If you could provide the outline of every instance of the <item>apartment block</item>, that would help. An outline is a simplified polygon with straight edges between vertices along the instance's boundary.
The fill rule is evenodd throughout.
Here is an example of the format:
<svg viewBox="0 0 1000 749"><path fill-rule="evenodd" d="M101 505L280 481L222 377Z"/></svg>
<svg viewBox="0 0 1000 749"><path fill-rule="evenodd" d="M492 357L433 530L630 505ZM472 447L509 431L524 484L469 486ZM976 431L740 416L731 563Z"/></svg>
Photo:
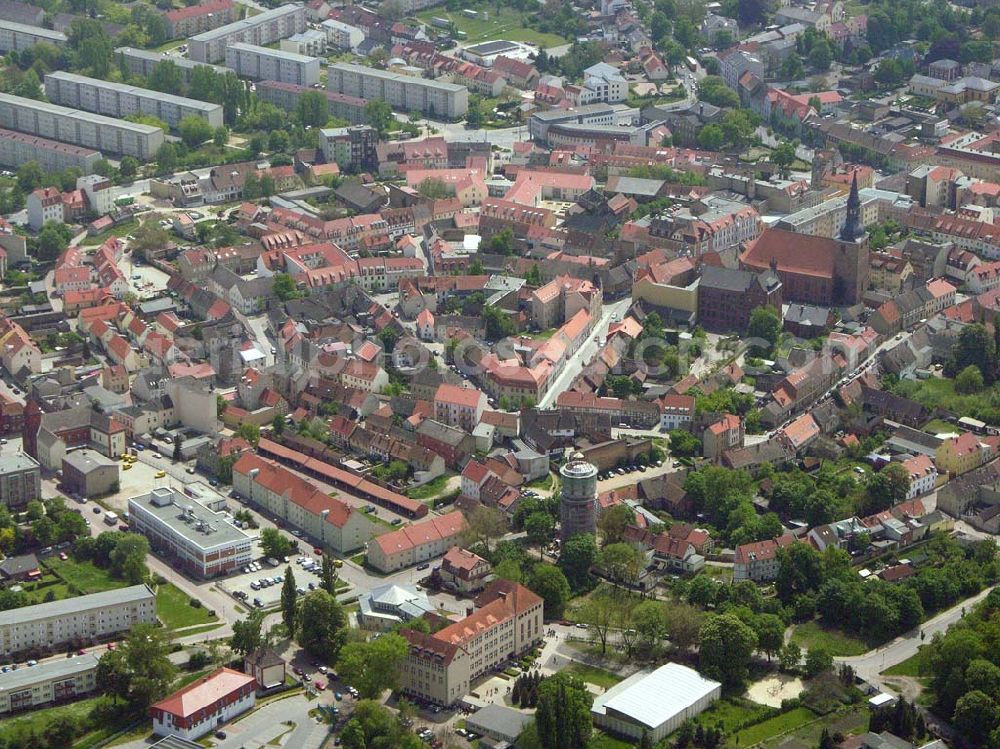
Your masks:
<svg viewBox="0 0 1000 749"><path fill-rule="evenodd" d="M402 691L441 705L452 705L470 692L473 682L509 659L515 658L536 645L542 638L543 602L540 597L520 584L505 580L495 580L475 600L477 609L464 618L430 635L408 629L402 632L409 644L408 656L401 667L400 680Z"/></svg>
<svg viewBox="0 0 1000 749"><path fill-rule="evenodd" d="M71 659L54 659L30 668L23 668L0 675L0 714L14 713L44 705L65 702L90 693L96 689L98 658L91 653Z"/></svg>
<svg viewBox="0 0 1000 749"><path fill-rule="evenodd" d="M225 53L226 66L234 70L239 77L256 81L263 80L271 80L303 86L312 86L319 82L320 63L319 58L245 43L237 43L227 46Z"/></svg>
<svg viewBox="0 0 1000 749"><path fill-rule="evenodd" d="M189 116L204 118L213 128L221 127L223 123L223 109L221 105L136 87L120 83L114 83L61 71L46 74L44 84L47 97L54 103L112 117L121 118L136 114L151 115L163 121L172 128L176 128L182 119Z"/></svg>
<svg viewBox="0 0 1000 749"><path fill-rule="evenodd" d="M302 94L316 89L307 86L268 80L264 80L256 84L257 96L287 111L294 111ZM329 116L348 121L355 124L362 124L365 120L364 112L367 100L326 90L321 90L327 101Z"/></svg>
<svg viewBox="0 0 1000 749"><path fill-rule="evenodd" d="M252 539L218 510L225 506L225 498L200 484L187 485L183 491L167 487L158 487L146 494L129 499L130 530L146 536L154 552L169 559L172 565L206 578L227 574L249 563L252 558Z"/></svg>
<svg viewBox="0 0 1000 749"><path fill-rule="evenodd" d="M189 58L196 61L212 63L223 60L226 55L226 49L230 44L243 43L265 46L306 30L307 26L306 8L301 4L287 4L197 35L190 38L188 54Z"/></svg>
<svg viewBox="0 0 1000 749"><path fill-rule="evenodd" d="M336 63L328 67L328 88L339 93L366 99L381 99L387 101L396 110L422 112L429 116L447 119L458 119L464 116L468 109L468 89L463 86L373 69L349 63Z"/></svg>
<svg viewBox="0 0 1000 749"><path fill-rule="evenodd" d="M449 549L458 543L467 526L462 511L455 510L442 516L431 517L403 528L375 537L368 542L367 551L367 562L379 572L387 573L443 555Z"/></svg>
<svg viewBox="0 0 1000 749"><path fill-rule="evenodd" d="M0 504L13 509L22 508L30 501L41 498L40 475L40 466L31 456L21 453L12 453L8 455L0 456Z"/></svg>
<svg viewBox="0 0 1000 749"><path fill-rule="evenodd" d="M29 161L37 161L45 172L57 172L73 167L80 169L84 173L90 173L95 165L102 157L100 152L94 149L62 143L57 141L4 129L0 129L0 164L10 167L16 167Z"/></svg>
<svg viewBox="0 0 1000 749"><path fill-rule="evenodd" d="M344 170L357 170L378 169L378 156L377 151L378 135L375 129L367 125L359 125L354 127L342 128L329 128L320 130L320 145L325 161L329 163L337 163Z"/></svg>
<svg viewBox="0 0 1000 749"><path fill-rule="evenodd" d="M94 642L124 633L138 623L156 623L155 594L147 585L138 585L129 587L24 607L0 612L0 652L7 656L31 650L55 650L71 644Z"/></svg>
<svg viewBox="0 0 1000 749"><path fill-rule="evenodd" d="M233 0L212 0L204 3L171 10L164 14L169 36L173 38L185 38L229 24L238 20L240 10Z"/></svg>
<svg viewBox="0 0 1000 749"><path fill-rule="evenodd" d="M95 149L109 154L134 156L142 161L150 161L164 141L164 133L161 128L112 118L48 103L0 93L0 127Z"/></svg>
<svg viewBox="0 0 1000 749"><path fill-rule="evenodd" d="M44 42L60 47L65 45L67 41L66 35L60 32L40 27L32 26L4 20L0 20L0 52L22 51L40 42Z"/></svg>
<svg viewBox="0 0 1000 749"><path fill-rule="evenodd" d="M219 74L225 74L233 71L225 67L192 60L184 57L130 47L120 47L115 49L116 61L126 66L130 74L148 77L152 74L157 64L163 61L168 61L172 63L179 69L186 84L190 83L191 75L196 68L204 66L209 68Z"/></svg>

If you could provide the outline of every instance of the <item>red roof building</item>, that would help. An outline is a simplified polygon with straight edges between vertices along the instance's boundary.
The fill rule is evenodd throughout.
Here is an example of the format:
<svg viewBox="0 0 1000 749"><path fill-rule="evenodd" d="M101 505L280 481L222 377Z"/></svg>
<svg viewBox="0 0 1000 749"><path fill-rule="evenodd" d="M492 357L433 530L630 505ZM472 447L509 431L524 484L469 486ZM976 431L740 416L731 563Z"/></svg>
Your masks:
<svg viewBox="0 0 1000 749"><path fill-rule="evenodd" d="M228 668L220 668L149 707L149 713L153 721L153 733L160 736L176 736L189 740L195 740L254 707L255 703L256 683L254 677Z"/></svg>

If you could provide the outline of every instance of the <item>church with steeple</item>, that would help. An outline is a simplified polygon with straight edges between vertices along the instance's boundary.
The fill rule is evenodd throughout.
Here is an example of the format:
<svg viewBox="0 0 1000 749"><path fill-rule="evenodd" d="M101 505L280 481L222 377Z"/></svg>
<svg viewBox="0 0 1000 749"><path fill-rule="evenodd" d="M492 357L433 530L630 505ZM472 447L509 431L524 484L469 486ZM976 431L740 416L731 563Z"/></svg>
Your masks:
<svg viewBox="0 0 1000 749"><path fill-rule="evenodd" d="M855 174L847 202L845 222L838 236L833 238L801 234L781 229L769 228L756 239L747 243L740 256L741 267L758 272L771 268L777 272L782 281L784 300L827 307L832 306L848 306L860 303L869 284L870 270L870 249L862 215L862 208Z"/></svg>

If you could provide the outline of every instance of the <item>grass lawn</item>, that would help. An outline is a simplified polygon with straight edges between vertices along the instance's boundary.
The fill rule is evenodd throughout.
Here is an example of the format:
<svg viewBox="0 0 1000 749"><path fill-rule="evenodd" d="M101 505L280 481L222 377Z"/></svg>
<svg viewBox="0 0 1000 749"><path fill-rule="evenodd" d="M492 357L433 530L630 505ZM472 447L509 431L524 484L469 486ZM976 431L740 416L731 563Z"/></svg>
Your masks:
<svg viewBox="0 0 1000 749"><path fill-rule="evenodd" d="M765 719L772 713L772 709L747 700L729 699L717 700L708 710L703 712L695 718L696 722L704 726L718 726L728 735L732 734L737 731L737 727Z"/></svg>
<svg viewBox="0 0 1000 749"><path fill-rule="evenodd" d="M552 488L553 484L553 475L550 473L544 477L537 479L526 484L526 487L532 489L537 489L548 490Z"/></svg>
<svg viewBox="0 0 1000 749"><path fill-rule="evenodd" d="M190 627L178 633L178 637L189 637L200 634L211 632L219 628L223 623L220 621L215 621L208 624Z"/></svg>
<svg viewBox="0 0 1000 749"><path fill-rule="evenodd" d="M796 729L816 719L816 714L804 707L799 707L736 732L727 741L727 746L738 747L750 746Z"/></svg>
<svg viewBox="0 0 1000 749"><path fill-rule="evenodd" d="M157 587L156 597L157 613L166 628L172 629L205 624L216 621L217 617L203 607L196 608L190 605L190 597L170 583Z"/></svg>
<svg viewBox="0 0 1000 749"><path fill-rule="evenodd" d="M919 677L925 675L922 671L923 652L918 652L917 654L888 668L881 673L888 676L896 676Z"/></svg>
<svg viewBox="0 0 1000 749"><path fill-rule="evenodd" d="M44 566L48 568L69 587L75 588L78 592L74 595L83 595L110 590L127 586L128 582L113 578L108 571L98 567L89 561L78 561L71 558L64 561L52 556L43 561Z"/></svg>
<svg viewBox="0 0 1000 749"><path fill-rule="evenodd" d="M635 742L617 738L596 730L587 745L587 749L632 749L636 746Z"/></svg>
<svg viewBox="0 0 1000 749"><path fill-rule="evenodd" d="M435 498L445 493L450 478L453 474L447 473L441 475L427 483L415 488L410 489L406 493L408 497L419 500L427 500Z"/></svg>
<svg viewBox="0 0 1000 749"><path fill-rule="evenodd" d="M942 378L932 377L926 380L906 381L900 384L896 392L917 401L929 409L940 407L954 413L980 419L991 423L995 422L996 408L990 404L993 396L1000 392L997 387L985 389L978 393L963 395L956 393L953 380ZM948 431L954 431L954 427L950 426Z"/></svg>
<svg viewBox="0 0 1000 749"><path fill-rule="evenodd" d="M932 434L947 433L958 431L956 426L940 419L933 419L925 425L922 431Z"/></svg>
<svg viewBox="0 0 1000 749"><path fill-rule="evenodd" d="M619 683L623 678L606 670L580 663L574 662L562 671L578 677L584 681L607 689Z"/></svg>
<svg viewBox="0 0 1000 749"><path fill-rule="evenodd" d="M64 705L43 709L35 710L15 718L8 718L0 721L0 740L7 742L16 735L17 730L26 730L29 726L39 731L45 727L49 722L57 717L66 716L72 718L75 723L80 724L84 722L91 709L101 701L102 697L95 697Z"/></svg>
<svg viewBox="0 0 1000 749"><path fill-rule="evenodd" d="M89 236L84 239L82 243L84 247L96 246L101 244L109 238L113 236L124 237L130 233L140 225L138 219L132 219L116 225L108 230L93 236Z"/></svg>
<svg viewBox="0 0 1000 749"><path fill-rule="evenodd" d="M796 729L784 729L791 733L775 734L761 740L761 745L767 749L775 749L779 747L796 747L817 746L824 727L832 734L838 732L846 735L855 735L867 731L868 719L868 709L864 706L854 706L812 722L808 722ZM749 746L751 742L743 740L745 734L740 736L740 746Z"/></svg>
<svg viewBox="0 0 1000 749"><path fill-rule="evenodd" d="M842 631L823 627L816 622L808 622L796 626L791 639L798 645L805 650L817 647L824 647L832 656L853 656L863 654L871 648L862 640Z"/></svg>
<svg viewBox="0 0 1000 749"><path fill-rule="evenodd" d="M432 8L417 14L418 19L429 24L432 18L443 18L452 21L457 29L467 35L466 41L470 43L492 40L503 40L523 42L544 47L558 46L567 43L567 40L554 34L543 33L532 29L534 14L507 7L498 8L496 4L469 4L468 8L480 10L480 16L476 18L467 18L460 10L451 12L441 7ZM488 14L488 21L482 18L482 9Z"/></svg>

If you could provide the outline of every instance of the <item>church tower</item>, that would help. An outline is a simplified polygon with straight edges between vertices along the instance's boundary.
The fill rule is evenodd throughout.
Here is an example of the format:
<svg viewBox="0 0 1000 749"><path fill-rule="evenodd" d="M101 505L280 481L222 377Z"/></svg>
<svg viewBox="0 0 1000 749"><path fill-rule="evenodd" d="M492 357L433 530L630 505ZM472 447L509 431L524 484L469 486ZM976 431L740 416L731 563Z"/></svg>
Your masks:
<svg viewBox="0 0 1000 749"><path fill-rule="evenodd" d="M845 223L841 232L840 238L846 242L854 242L864 236L865 232L864 225L861 213L861 205L858 188L857 179L857 170L853 175L851 188L847 203L847 211Z"/></svg>

